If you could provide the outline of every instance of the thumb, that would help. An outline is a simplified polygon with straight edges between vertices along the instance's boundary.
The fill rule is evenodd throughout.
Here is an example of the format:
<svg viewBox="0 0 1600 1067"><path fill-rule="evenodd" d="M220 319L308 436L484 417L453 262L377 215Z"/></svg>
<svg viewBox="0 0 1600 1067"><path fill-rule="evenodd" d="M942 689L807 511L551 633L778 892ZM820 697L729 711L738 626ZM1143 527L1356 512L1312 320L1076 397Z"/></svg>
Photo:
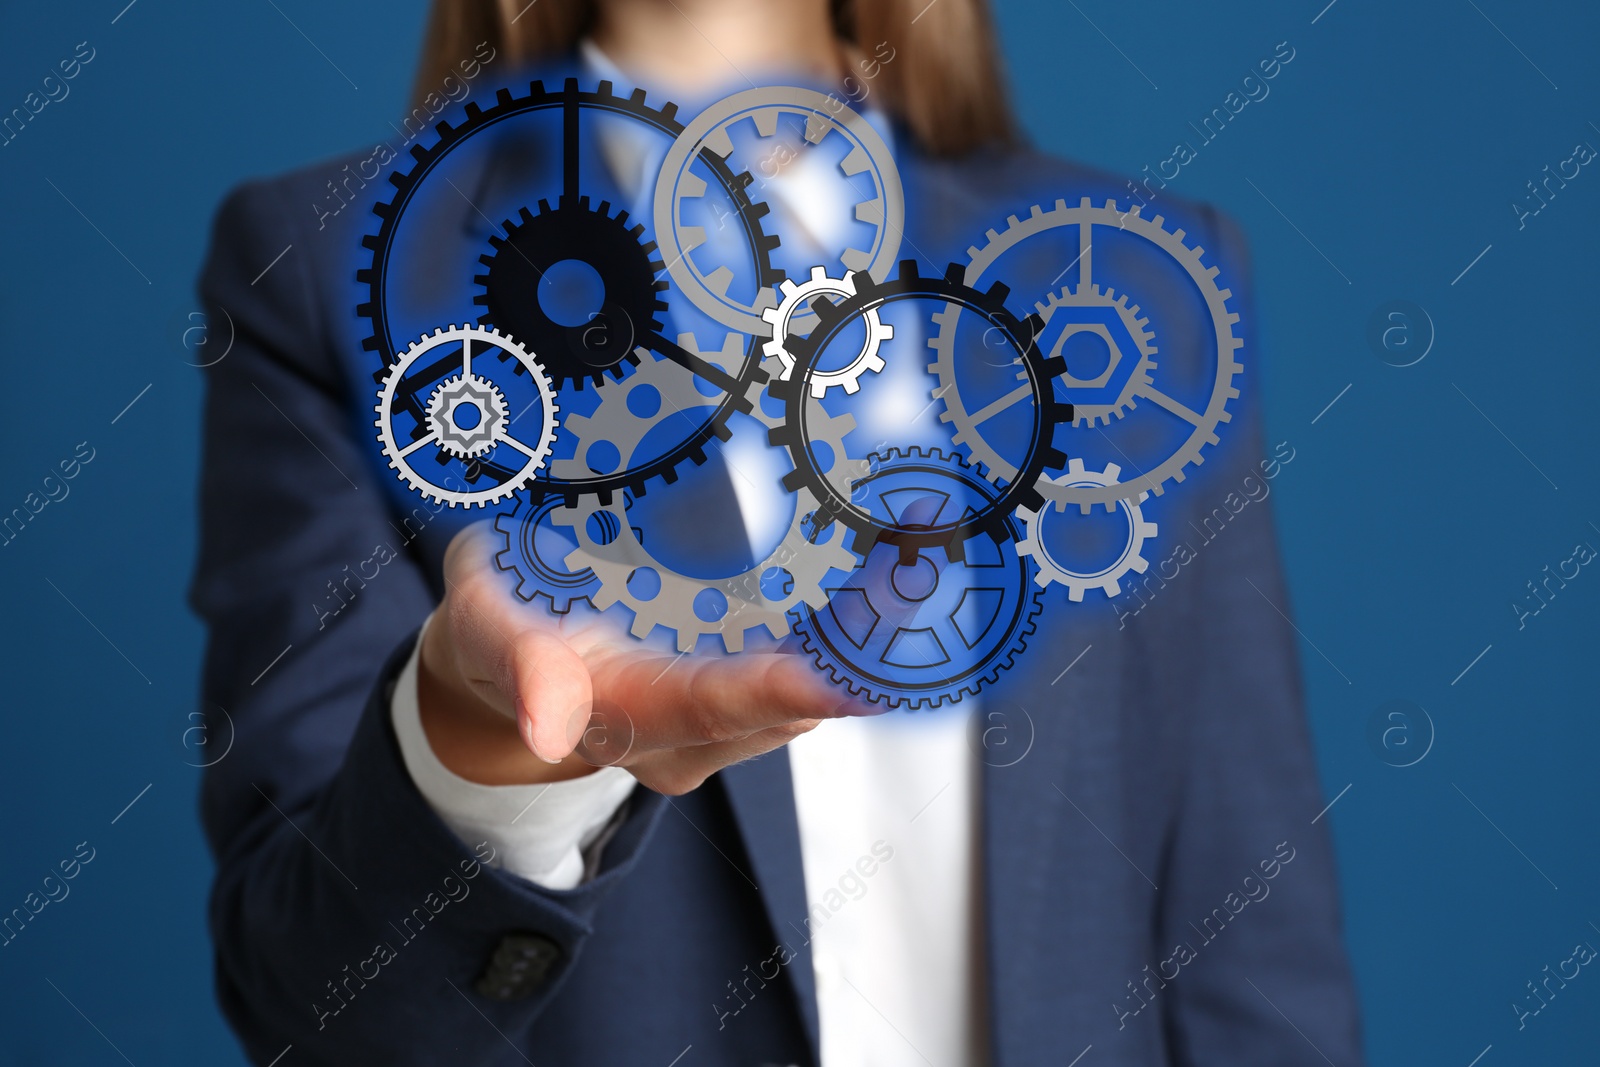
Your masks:
<svg viewBox="0 0 1600 1067"><path fill-rule="evenodd" d="M558 763L572 753L581 739L593 708L593 688L589 670L577 652L557 634L544 630L530 630L519 633L512 643L512 669L515 691L515 711L519 733L527 746L537 757L550 763Z"/></svg>

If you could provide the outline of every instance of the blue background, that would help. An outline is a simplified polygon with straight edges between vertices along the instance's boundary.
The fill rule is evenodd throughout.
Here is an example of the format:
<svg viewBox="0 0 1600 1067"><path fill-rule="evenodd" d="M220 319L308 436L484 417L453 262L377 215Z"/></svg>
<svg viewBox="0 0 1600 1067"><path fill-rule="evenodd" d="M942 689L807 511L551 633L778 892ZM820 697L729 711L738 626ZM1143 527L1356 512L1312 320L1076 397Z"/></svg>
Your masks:
<svg viewBox="0 0 1600 1067"><path fill-rule="evenodd" d="M1245 223L1255 251L1269 441L1290 440L1298 455L1274 484L1323 782L1336 843L1373 1064L1541 1064L1593 1057L1600 978L1581 975L1519 1032L1511 1003L1584 939L1600 944L1594 645L1600 630L1600 577L1588 566L1519 631L1511 603L1584 540L1600 548L1593 316L1600 167L1589 166L1520 231L1510 202L1583 139L1600 146L1594 53L1600 17L1576 3L1449 2L1403 7L1360 1L1228 4L999 1L999 18L1025 128L1047 149L1130 174L1157 163L1281 40L1297 55L1171 185L1171 192L1214 201ZM96 457L0 556L5 732L0 748L0 911L10 911L82 840L96 858L0 955L0 1059L22 1063L123 1062L240 1061L212 999L203 907L210 871L195 817L198 748L189 737L202 633L182 602L193 551L199 377L181 344L210 213L227 186L382 139L402 110L422 23L422 3L139 3L97 2L10 9L0 24L0 111L9 111L86 38L97 56L0 156L0 322L12 400L4 419L0 511L9 512L85 439ZM1405 369L1384 364L1366 342L1369 315L1392 298L1420 303L1438 331L1428 358ZM1428 755L1403 769L1369 739L1369 718L1394 698L1418 703L1431 718L1390 750Z"/></svg>

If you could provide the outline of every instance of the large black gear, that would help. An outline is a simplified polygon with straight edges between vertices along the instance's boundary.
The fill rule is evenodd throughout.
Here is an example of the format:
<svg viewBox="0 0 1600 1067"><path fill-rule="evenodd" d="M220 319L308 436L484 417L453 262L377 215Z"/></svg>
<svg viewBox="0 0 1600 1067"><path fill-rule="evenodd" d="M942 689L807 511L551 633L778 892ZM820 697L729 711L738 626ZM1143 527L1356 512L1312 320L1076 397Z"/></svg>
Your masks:
<svg viewBox="0 0 1600 1067"><path fill-rule="evenodd" d="M620 97L610 81L601 81L594 91L579 90L577 78L568 78L560 91L548 91L542 81L531 81L528 96L514 96L509 89L499 89L494 104L485 109L475 102L465 104L465 120L457 126L443 120L435 126L439 139L430 146L414 145L410 151L416 163L407 173L395 172L388 177L396 191L392 200L375 204L372 212L381 220L377 233L364 236L361 244L373 253L370 266L357 270L357 281L366 287L368 299L357 306L357 314L371 322L372 333L362 341L363 349L379 353L384 365L372 375L379 383L405 346L397 346L390 334L384 293L394 232L417 189L449 151L467 138L507 118L530 112L559 109L563 117L563 189L556 212L569 203L581 211L578 175L579 115L586 109L625 116L674 139L684 131L674 103L651 108L642 88ZM593 494L607 504L619 490L643 496L646 482L658 477L672 481L681 462L704 463L706 445L713 436L727 440L726 423L734 411L751 411L755 386L767 380L754 339L737 376L662 336L654 324L634 338L635 344L676 362L718 388L725 395L711 416L698 430L667 453L638 466L584 480L535 479L524 490L536 499L559 494L570 506L580 495ZM734 172L725 158L705 148L700 156L729 198L755 260L760 285L777 285L784 275L771 265L771 251L779 245L777 236L763 233L760 220L769 212L765 204L751 200L747 191L753 180L747 172ZM510 474L489 463L476 463L467 475L472 485L485 476L499 482ZM652 325L658 299L653 262L650 287L642 291L650 300ZM569 381L601 380L590 373ZM623 229L641 249L638 237Z"/></svg>
<svg viewBox="0 0 1600 1067"><path fill-rule="evenodd" d="M657 316L668 308L660 294L668 289L655 242L643 240L644 224L630 224L626 210L612 215L609 201L594 207L586 195L572 201L563 195L555 208L541 199L537 214L522 207L519 220L503 221L504 234L488 238L494 251L479 257L487 270L473 279L485 289L473 301L485 307L479 323L495 326L535 352L557 388L570 383L581 389L586 379L600 385L606 372L619 379L626 364L637 364L635 339L658 334L664 325ZM547 316L535 294L547 270L566 259L586 262L599 274L604 287L604 304L591 321L565 327Z"/></svg>
<svg viewBox="0 0 1600 1067"><path fill-rule="evenodd" d="M767 390L786 405L783 423L769 430L769 442L787 447L795 468L783 480L791 492L803 486L812 490L820 504L814 523L819 530L832 521L841 521L854 532L853 549L864 557L879 540L898 545L904 555L926 547L945 547L959 560L962 543L981 532L998 542L1010 537L1010 515L1019 505L1038 511L1044 502L1036 483L1045 471L1062 469L1068 458L1051 444L1055 427L1074 418L1072 406L1056 399L1051 380L1066 370L1063 359L1043 357L1035 341L1044 324L1036 315L1021 320L1005 307L1009 289L998 282L985 292L965 285L963 265L951 264L943 277L922 277L914 260L901 261L898 277L879 283L863 272L853 274L857 294L835 305L821 298L814 305L819 324L808 337L790 342L796 365L787 380L770 382ZM856 484L841 485L830 482L811 453L806 426L811 376L829 342L852 320L891 301L926 298L962 306L985 318L1013 348L1032 387L1037 414L1026 457L1018 466L1018 475L981 508L965 516L915 528L901 528L883 520L853 500Z"/></svg>

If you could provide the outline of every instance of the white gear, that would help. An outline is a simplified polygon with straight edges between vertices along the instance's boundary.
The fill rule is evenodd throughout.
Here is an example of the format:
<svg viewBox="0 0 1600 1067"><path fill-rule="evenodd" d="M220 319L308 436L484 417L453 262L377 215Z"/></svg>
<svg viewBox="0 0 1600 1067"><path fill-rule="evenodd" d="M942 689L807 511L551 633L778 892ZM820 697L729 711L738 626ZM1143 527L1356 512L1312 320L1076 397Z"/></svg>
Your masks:
<svg viewBox="0 0 1600 1067"><path fill-rule="evenodd" d="M1040 538L1041 525L1052 509L1045 507L1043 515L1025 507L1018 507L1016 514L1024 524L1025 536L1015 544L1018 555L1031 558L1039 569L1034 581L1041 587L1057 584L1067 587L1070 602L1081 602L1087 588L1099 588L1110 598L1121 593L1120 579L1129 572L1143 573L1149 564L1142 554L1143 544L1158 533L1158 524L1145 521L1140 506L1149 496L1145 491L1135 499L1118 498L1116 504L1128 521L1128 539L1119 557L1108 565L1092 572L1075 570L1052 557ZM1105 487L1119 484L1120 466L1109 463L1103 472L1087 471L1081 458L1072 458L1065 472L1047 478L1059 488ZM1066 508L1062 501L1053 509L1059 513Z"/></svg>
<svg viewBox="0 0 1600 1067"><path fill-rule="evenodd" d="M812 300L819 296L846 298L856 296L855 272L849 270L842 279L830 278L824 266L813 266L809 280L798 284L786 278L780 285L781 297L778 306L762 310L762 320L771 326L771 339L763 345L763 353L782 362L780 380L788 381L794 371L795 359L788 349L787 343L799 318ZM862 375L884 369L884 360L878 352L882 342L894 338L893 326L881 321L877 308L869 308L861 316L865 332L861 350L848 366L839 369L813 371L809 385L812 397L822 398L830 387L841 384L847 394L857 393Z"/></svg>
<svg viewBox="0 0 1600 1067"><path fill-rule="evenodd" d="M482 506L507 498L531 481L548 459L556 435L558 407L552 383L539 361L518 343L494 328L452 325L434 331L408 346L387 370L379 388L374 423L384 455L401 480L427 498L451 506ZM491 369L509 374L513 366L522 368L538 390L541 411L539 439L532 443L523 442L509 433L502 424L497 422L491 446L505 445L522 457L522 463L505 482L477 490L448 488L427 477L435 468L414 466L411 457L429 445L449 455L461 456L455 445L448 442L441 431L443 420L425 417L429 433L403 445L394 437L393 414L397 392L408 371L419 361L444 347L461 345L462 370L435 391L434 401L451 382L485 382L500 396L492 382L473 373L474 346L499 350L511 358L506 364L491 364Z"/></svg>
<svg viewBox="0 0 1600 1067"><path fill-rule="evenodd" d="M454 376L445 380L435 390L427 405L428 420L442 450L459 458L473 458L489 451L502 439L501 428L507 414L504 396L491 381L475 374ZM458 414L464 404L477 412L477 421L470 428L459 425Z"/></svg>

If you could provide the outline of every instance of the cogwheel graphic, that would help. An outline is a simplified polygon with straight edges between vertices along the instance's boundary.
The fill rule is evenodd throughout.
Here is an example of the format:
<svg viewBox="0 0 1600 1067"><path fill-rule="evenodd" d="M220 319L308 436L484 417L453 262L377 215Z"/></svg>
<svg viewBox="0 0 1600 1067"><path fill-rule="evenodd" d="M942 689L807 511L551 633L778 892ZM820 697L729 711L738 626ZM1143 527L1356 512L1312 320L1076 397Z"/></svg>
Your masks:
<svg viewBox="0 0 1600 1067"><path fill-rule="evenodd" d="M401 480L425 497L452 506L483 506L503 499L531 480L545 463L555 439L558 409L552 384L535 357L516 342L493 329L453 325L428 334L409 346L384 376L379 388L374 421L382 451ZM538 405L535 436L525 441L511 433L506 422L502 384L474 373L474 358L491 352L502 353L522 369L532 395L529 406ZM468 451L473 453L461 477L469 477L478 466L493 458L505 476L482 489L465 489L450 461L465 458ZM488 397L481 409L483 423L462 427L472 395ZM439 380L441 367L460 369L435 388L428 409L423 408L417 396ZM486 445L472 436L478 425L492 422ZM479 366L512 377L504 367L480 361ZM418 461L426 455L439 461L430 465Z"/></svg>
<svg viewBox="0 0 1600 1067"><path fill-rule="evenodd" d="M678 143L685 130L674 103L651 107L642 88L625 97L617 94L611 81L600 81L594 91L580 90L577 78L567 78L559 91L548 90L542 81L532 81L526 96L516 96L508 89L499 90L492 105L483 108L473 100L464 105L465 119L456 125L444 120L435 125L439 140L428 146L414 145L410 151L415 162L409 171L391 173L389 180L396 190L393 198L372 207L380 222L376 233L363 236L362 245L372 253L371 264L357 271L357 280L367 291L356 312L371 323L373 333L362 341L364 349L378 353L386 365L394 361L406 340L394 337L387 295L391 277L405 266L394 255L397 231L405 224L408 209L451 152L478 134L493 136L509 128L508 119L541 112L557 113L563 122L562 187L557 206L581 212L580 136L587 117L621 116ZM763 233L761 221L768 208L749 198L750 175L733 171L722 158L707 152L701 162L732 205L732 221L738 226L764 284L777 284L770 257L778 238ZM638 278L638 252L631 247L622 255L616 217L606 224L594 219L591 227L602 241L617 245L617 258L601 257L621 275ZM633 324L637 344L643 344L656 308L655 267L649 251L651 312ZM592 367L580 359L581 368L563 364L563 381L595 380L593 371L608 372L611 367ZM636 284L626 293L607 293L615 300L624 295L634 304L633 316L643 304L642 289ZM622 231L635 246L645 247L624 221ZM526 342L536 347L546 339L530 337ZM617 333L624 324L607 324ZM632 258L631 267L617 266ZM568 378L566 371L583 371Z"/></svg>
<svg viewBox="0 0 1600 1067"><path fill-rule="evenodd" d="M1074 207L1059 199L1050 210L1036 204L1026 219L1011 215L1004 231L988 230L984 245L971 247L963 281L975 286L1003 253L1030 237L1059 227L1078 226L1080 239L1079 280L1074 293L1092 291L1093 227L1102 226L1144 238L1181 265L1197 288L1208 309L1215 339L1216 368L1207 404L1197 412L1151 384L1138 384L1127 399L1146 399L1187 421L1193 428L1185 442L1162 462L1131 480L1110 485L1065 486L1042 480L1038 488L1051 502L1076 504L1084 513L1097 503L1110 512L1120 500L1135 500L1146 491L1161 495L1167 483L1184 481L1188 467L1204 462L1203 449L1218 442L1217 426L1232 419L1226 404L1240 394L1232 381L1241 369L1236 354L1243 343L1233 330L1240 317L1226 306L1232 291L1217 286L1218 267L1205 265L1203 248L1187 244L1184 230L1167 231L1164 216L1143 217L1140 204L1122 212L1114 199L1096 207L1087 196ZM946 407L940 418L956 427L958 440L991 477L1006 479L1017 476L1017 468L988 445L979 428L980 422L1003 416L1009 405L989 405L975 412L965 408L956 381L953 308L946 308L932 346L937 354L930 368L938 379Z"/></svg>
<svg viewBox="0 0 1600 1067"><path fill-rule="evenodd" d="M612 216L609 201L592 207L588 197L561 198L553 209L547 200L540 200L536 214L522 207L518 219L504 221L505 236L490 236L493 252L479 257L487 270L473 279L485 290L474 299L486 309L479 322L498 327L537 350L558 389L569 382L580 388L587 379L599 384L607 372L620 379L625 363L637 363L635 340L650 337L663 327L658 315L668 308L660 294L668 288L654 242L645 240L643 223L630 224L626 210ZM566 264L586 264L599 276L603 297L597 305L571 325L556 321L544 305L551 300L546 282Z"/></svg>
<svg viewBox="0 0 1600 1067"><path fill-rule="evenodd" d="M1016 514L1023 524L1026 535L1016 545L1017 554L1030 558L1038 568L1034 581L1041 587L1056 583L1065 586L1071 602L1081 602L1087 588L1099 588L1110 598L1121 593L1120 579L1129 572L1143 573L1149 565L1141 553L1145 542L1159 533L1157 524L1145 521L1140 505L1149 497L1145 492L1135 500L1119 499L1117 505L1126 518L1128 525L1127 541L1115 560L1093 571L1077 569L1056 559L1041 539L1042 528L1050 522L1071 521L1054 517L1063 506L1038 512L1020 507ZM1069 460L1068 471L1051 479L1062 487L1110 486L1117 483L1121 473L1119 465L1109 463L1103 472L1088 471L1080 458Z"/></svg>
<svg viewBox="0 0 1600 1067"><path fill-rule="evenodd" d="M787 380L793 372L795 361L787 346L794 318L818 296L851 298L857 294L854 275L848 271L843 279L830 279L824 266L814 266L808 281L798 284L786 278L780 285L781 299L777 306L762 311L762 320L769 325L771 339L764 344L763 351L768 357L776 357L782 365L781 380ZM870 308L863 313L864 337L861 350L846 367L835 370L815 370L810 381L811 396L821 399L832 386L842 386L847 394L859 392L861 376L881 370L885 364L878 351L883 342L893 338L893 327L881 321L876 308Z"/></svg>
<svg viewBox="0 0 1600 1067"><path fill-rule="evenodd" d="M734 271L724 263L705 271L692 254L707 240L704 228L683 222L683 202L705 195L705 183L690 169L695 160L727 162L735 150L729 129L742 121L751 121L759 138L774 138L782 115L795 115L804 119L806 144L817 146L832 132L842 136L851 146L838 168L856 189L867 189L869 196L855 205L855 218L874 227L874 237L867 248L844 248L840 258L845 268L884 277L898 254L903 232L905 201L900 177L886 143L863 116L828 95L797 87L757 87L737 93L705 108L682 132L664 158L658 175L654 204L655 231L667 255L672 280L694 305L728 328L752 334L765 332L760 311L777 303L770 288L782 280L781 273L762 271L756 298L748 304L728 294Z"/></svg>
<svg viewBox="0 0 1600 1067"><path fill-rule="evenodd" d="M981 532L998 541L1007 536L1009 515L1017 506L1041 507L1040 485L1043 471L1062 469L1067 457L1050 444L1055 427L1074 416L1071 405L1057 401L1050 383L1064 369L1059 358L1043 357L1034 341L1043 324L1035 317L1020 320L1004 307L1009 290L999 283L982 292L961 282L963 267L952 263L943 277L920 277L915 261L902 261L898 278L879 284L863 272L854 275L857 294L837 304L819 303L819 324L809 337L791 342L796 365L788 381L769 382L767 391L785 403L785 421L769 430L770 441L788 447L795 469L783 481L789 489L810 488L820 502L819 525L836 519L855 531L854 550L863 557L879 539L910 549L945 545L959 558L960 544ZM964 307L981 316L1016 354L1030 387L1016 391L1033 396L1032 428L1022 470L1012 467L1007 486L982 508L967 514L947 516L942 522L903 530L875 515L855 500L857 487L842 490L820 471L810 445L810 379L827 344L854 318L890 302L908 299L933 299Z"/></svg>
<svg viewBox="0 0 1600 1067"><path fill-rule="evenodd" d="M1147 318L1142 317L1138 306L1129 304L1128 297L1091 283L1087 288L1067 286L1035 307L1046 327L1038 342L1047 355L1062 355L1067 369L1058 379L1073 404L1077 427L1102 425L1127 414L1143 391L1154 386L1151 377L1157 351ZM1076 333L1093 333L1104 342L1110 357L1100 374L1087 378L1074 373L1073 360L1065 358L1062 350ZM940 318L943 312L934 315L942 330L953 330L955 325ZM938 351L938 338L930 338L928 345Z"/></svg>
<svg viewBox="0 0 1600 1067"><path fill-rule="evenodd" d="M719 634L728 653L743 651L746 630L763 625L775 640L788 634L787 612L798 604L820 605L827 599L821 587L830 569L850 571L856 558L844 545L844 528L835 525L818 541L808 539L809 517L816 503L805 490L797 493L795 516L787 534L773 552L745 572L727 578L710 579L686 577L657 562L628 523L625 508L620 504L602 505L588 498L573 508L560 508L551 513L552 525L572 528L578 547L564 559L569 571L591 570L599 580L599 588L589 599L601 611L620 601L635 614L631 632L642 639L659 626L675 631L679 651L692 651L702 634ZM648 598L635 595L628 580L642 569L652 570L660 580L656 593ZM598 514L607 514L618 534L606 544L592 535L590 519ZM705 591L714 591L713 619L702 618L697 608Z"/></svg>
<svg viewBox="0 0 1600 1067"><path fill-rule="evenodd" d="M797 609L791 626L806 653L835 681L856 696L891 708L930 709L974 695L1012 666L1034 632L1044 594L1029 581L1030 562L1005 544L979 539L957 557L942 547L907 548L880 543L871 549L854 575L829 589L826 607ZM895 512L906 524L948 525L975 500L994 502L1002 492L962 458L939 450L892 449L872 457L877 472L861 488L870 508ZM1004 516L1006 534L1014 539L1018 530L1014 518Z"/></svg>
<svg viewBox="0 0 1600 1067"><path fill-rule="evenodd" d="M675 631L679 650L692 650L701 634L720 634L727 652L741 651L746 630L763 625L775 639L788 634L788 610L801 603L821 603L820 585L831 568L848 571L857 561L843 545L843 529L837 526L813 543L815 500L807 493L798 494L792 528L770 555L747 572L722 579L701 579L681 575L655 560L642 543L642 532L629 524L626 500L603 501L585 495L573 506L551 513L551 524L573 528L577 548L563 560L567 570L592 572L599 587L588 598L600 610L620 601L634 613L633 634L644 638L658 625ZM590 445L603 440L615 447L626 465L634 448L666 417L712 401L696 390L692 377L666 360L646 360L627 378L601 386L602 405L589 417L573 416L565 423L579 438L575 458L553 464L558 474L568 465L579 467ZM818 408L813 413L818 436L834 458L824 476L838 480L848 467L844 437L856 427L851 415L830 416ZM723 366L745 358L739 334L729 334L721 350L704 356ZM635 415L629 394L648 387L657 391L660 401L654 416ZM631 591L629 580L640 567L656 573L660 588L648 598ZM720 610L707 620L696 607L707 589ZM755 403L751 415L769 428L782 420ZM596 525L613 539L604 541L592 532ZM693 336L684 335L679 343L693 349ZM776 373L778 360L769 357L768 369Z"/></svg>
<svg viewBox="0 0 1600 1067"><path fill-rule="evenodd" d="M543 597L554 614L568 614L576 601L587 601L598 585L595 575L589 570L569 571L562 560L572 549L570 540L555 532L549 520L550 513L560 505L558 500L547 500L535 503L518 495L511 511L498 514L493 524L504 546L494 557L498 568L515 576L515 594L526 603Z"/></svg>
<svg viewBox="0 0 1600 1067"><path fill-rule="evenodd" d="M501 439L501 428L507 414L504 396L489 380L474 374L450 377L436 388L427 406L428 423L437 438L440 449L459 458L473 458L491 450Z"/></svg>

